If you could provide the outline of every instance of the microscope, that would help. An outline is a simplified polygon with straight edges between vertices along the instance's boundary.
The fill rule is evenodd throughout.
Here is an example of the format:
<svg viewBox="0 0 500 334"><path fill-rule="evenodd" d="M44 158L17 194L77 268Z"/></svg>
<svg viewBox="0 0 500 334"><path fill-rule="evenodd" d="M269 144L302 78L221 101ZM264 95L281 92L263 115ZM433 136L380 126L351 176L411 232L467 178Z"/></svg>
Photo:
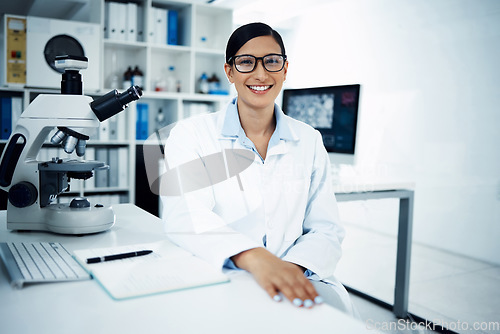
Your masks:
<svg viewBox="0 0 500 334"><path fill-rule="evenodd" d="M110 229L115 224L115 215L112 208L98 204L93 207L85 197L76 197L66 204L56 203L57 196L69 190L70 179L85 180L91 178L94 170L110 168L104 162L75 159L62 159L55 157L48 161L37 161L37 155L50 134L56 131L50 143L64 146L64 151L69 154L75 153L79 158L85 155L86 141L97 131L101 122L124 110L130 102L138 100L143 93L138 86L133 86L121 94L114 90L95 100L88 96L83 96L83 84L79 70L87 68L88 61L87 57L71 56L58 56L55 61L56 67L64 69L61 84L61 94L39 94L21 115L5 147L0 162L0 188L8 192L7 215L7 228L11 230L40 230L63 234L85 234L101 232Z"/></svg>

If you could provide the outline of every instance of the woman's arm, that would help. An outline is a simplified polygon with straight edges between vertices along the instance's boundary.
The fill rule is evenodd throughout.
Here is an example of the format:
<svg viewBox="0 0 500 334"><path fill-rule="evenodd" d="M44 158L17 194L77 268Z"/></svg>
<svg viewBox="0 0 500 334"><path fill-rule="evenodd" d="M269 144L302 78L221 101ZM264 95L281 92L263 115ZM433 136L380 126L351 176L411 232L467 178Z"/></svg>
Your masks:
<svg viewBox="0 0 500 334"><path fill-rule="evenodd" d="M293 245L282 258L287 261L303 266L316 274L322 279L330 277L333 275L338 262L341 256L341 244L345 234L345 230L341 224L336 201L332 186L333 186L330 173L330 160L322 142L321 136L317 132L315 147L314 165L308 197L308 202L303 222L303 234L297 239Z"/></svg>

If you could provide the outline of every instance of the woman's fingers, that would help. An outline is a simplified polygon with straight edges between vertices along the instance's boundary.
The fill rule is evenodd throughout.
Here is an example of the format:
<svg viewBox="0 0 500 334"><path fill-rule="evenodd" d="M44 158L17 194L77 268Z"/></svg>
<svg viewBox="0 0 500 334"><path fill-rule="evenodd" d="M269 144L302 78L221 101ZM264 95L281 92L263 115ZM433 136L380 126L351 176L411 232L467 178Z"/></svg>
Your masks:
<svg viewBox="0 0 500 334"><path fill-rule="evenodd" d="M278 284L277 290L281 291L286 298L296 306L303 306L309 308L314 306L314 300L318 295L311 282L302 275L289 278L293 282L283 282L282 284Z"/></svg>
<svg viewBox="0 0 500 334"><path fill-rule="evenodd" d="M304 277L302 270L294 264L279 260L282 262L273 267L278 270L271 275L259 275L258 282L268 293L273 299L278 301L282 300L281 295L288 299L292 303L298 307L303 306L309 308L315 305L315 300L318 296L317 292L312 284L308 279Z"/></svg>
<svg viewBox="0 0 500 334"><path fill-rule="evenodd" d="M303 268L296 264L284 261L269 252L263 248L255 248L243 252L232 257L233 262L239 267L248 271L252 274L261 287L268 293L270 297L277 301L281 301L283 296L297 306L311 307L316 304L318 295L313 285L304 275Z"/></svg>
<svg viewBox="0 0 500 334"><path fill-rule="evenodd" d="M260 281L259 283L261 286L269 295L272 299L278 302L282 300L282 298L279 292L274 286L274 285L269 283L267 284L260 284Z"/></svg>

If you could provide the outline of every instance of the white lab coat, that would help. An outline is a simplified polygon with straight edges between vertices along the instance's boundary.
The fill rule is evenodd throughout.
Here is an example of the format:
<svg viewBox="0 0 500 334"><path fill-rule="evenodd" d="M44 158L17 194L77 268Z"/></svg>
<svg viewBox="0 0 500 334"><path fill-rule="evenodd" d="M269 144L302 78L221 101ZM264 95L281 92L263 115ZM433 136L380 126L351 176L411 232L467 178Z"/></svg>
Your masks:
<svg viewBox="0 0 500 334"><path fill-rule="evenodd" d="M220 268L228 264L230 257L248 249L264 246L271 252L284 260L301 265L314 273L312 279L324 281L339 285L333 275L341 254L341 243L344 236L344 228L340 225L336 200L332 188L329 169L330 163L319 132L307 125L287 116L276 105L275 110L277 126L264 162L257 153L248 167L235 176L207 187L200 182L201 189L187 192L180 196L162 196L164 225L167 236L177 244ZM253 145L244 134L238 119L235 99L225 110L181 121L174 127L165 143L166 164L168 169L180 171L181 177L187 182L190 172L185 163L228 149L250 149ZM164 190L170 185L164 181L161 186ZM210 168L208 162L202 161L205 167ZM217 168L226 168L221 164Z"/></svg>

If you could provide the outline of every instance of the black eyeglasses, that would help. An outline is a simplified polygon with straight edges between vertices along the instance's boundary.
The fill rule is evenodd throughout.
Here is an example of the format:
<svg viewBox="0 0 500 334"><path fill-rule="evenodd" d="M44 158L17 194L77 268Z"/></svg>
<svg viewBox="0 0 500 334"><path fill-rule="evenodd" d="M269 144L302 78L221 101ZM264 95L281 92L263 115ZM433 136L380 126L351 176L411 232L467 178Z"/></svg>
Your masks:
<svg viewBox="0 0 500 334"><path fill-rule="evenodd" d="M253 71L256 67L258 60L261 60L264 68L270 72L278 72L282 70L284 66L286 59L286 55L274 54L270 54L262 57L256 57L252 55L240 55L232 57L229 59L228 63L234 62L235 67L238 72L243 73L248 73Z"/></svg>

